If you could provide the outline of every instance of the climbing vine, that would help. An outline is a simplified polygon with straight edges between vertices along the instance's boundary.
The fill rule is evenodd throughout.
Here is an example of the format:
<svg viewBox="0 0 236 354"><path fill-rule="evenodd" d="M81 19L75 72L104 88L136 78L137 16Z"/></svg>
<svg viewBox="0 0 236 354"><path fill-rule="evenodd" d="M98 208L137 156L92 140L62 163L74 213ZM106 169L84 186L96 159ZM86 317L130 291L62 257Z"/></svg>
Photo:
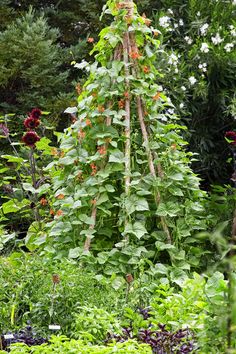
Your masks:
<svg viewBox="0 0 236 354"><path fill-rule="evenodd" d="M51 173L53 181L55 218L48 224L49 234L47 241L51 252L76 258L86 253L96 255L99 263L104 264L109 273L110 264L117 267L117 273L137 266L140 258L144 257L170 264L186 271L192 267L199 268L204 260L205 249L204 242L195 235L200 231L205 229L211 220L204 207L208 196L199 187L199 179L191 170L190 165L193 155L186 151L186 143L180 133L187 128L180 124L173 105L157 81L160 77L156 55L160 49L159 32L152 27L151 22L145 15L140 16L132 0L116 1L110 0L104 8L104 13L109 13L114 16L114 20L110 26L101 30L99 43L93 45L92 53L96 53L94 63L83 62L73 64L76 68L89 72L89 76L78 97L78 106L69 108L65 111L74 116L73 123L63 134L59 135L60 148L64 155L51 163L47 168Z"/></svg>

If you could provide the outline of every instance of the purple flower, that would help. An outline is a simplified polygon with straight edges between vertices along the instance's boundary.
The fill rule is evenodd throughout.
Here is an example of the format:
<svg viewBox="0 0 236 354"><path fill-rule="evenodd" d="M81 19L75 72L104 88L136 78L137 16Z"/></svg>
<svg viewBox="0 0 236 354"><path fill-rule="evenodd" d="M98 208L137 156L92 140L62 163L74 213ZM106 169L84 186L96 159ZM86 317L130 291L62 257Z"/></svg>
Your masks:
<svg viewBox="0 0 236 354"><path fill-rule="evenodd" d="M8 137L9 135L9 130L6 125L1 123L0 126L0 134L5 136Z"/></svg>

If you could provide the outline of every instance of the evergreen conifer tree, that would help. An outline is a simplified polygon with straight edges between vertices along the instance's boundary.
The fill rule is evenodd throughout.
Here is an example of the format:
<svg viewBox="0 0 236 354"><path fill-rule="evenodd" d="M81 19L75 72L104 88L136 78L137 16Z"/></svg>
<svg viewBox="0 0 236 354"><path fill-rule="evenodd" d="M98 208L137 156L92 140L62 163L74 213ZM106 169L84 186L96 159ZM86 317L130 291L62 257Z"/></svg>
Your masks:
<svg viewBox="0 0 236 354"><path fill-rule="evenodd" d="M0 64L1 68L0 79L0 94L1 98L0 107L0 111L7 113L19 112L24 114L34 107L38 106L45 110L55 110L55 108L63 107L63 98L66 94L61 94L61 98L57 97L64 91L68 73L59 70L63 63L63 52L56 43L59 34L57 30L49 27L44 17L36 17L34 12L31 8L25 15L9 25L6 29L0 33Z"/></svg>

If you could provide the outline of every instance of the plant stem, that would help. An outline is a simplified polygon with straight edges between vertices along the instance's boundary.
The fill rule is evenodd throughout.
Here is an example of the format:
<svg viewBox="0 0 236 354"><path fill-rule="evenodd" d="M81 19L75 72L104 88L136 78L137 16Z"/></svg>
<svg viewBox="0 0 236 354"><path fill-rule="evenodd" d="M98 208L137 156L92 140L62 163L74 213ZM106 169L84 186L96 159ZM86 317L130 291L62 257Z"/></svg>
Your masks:
<svg viewBox="0 0 236 354"><path fill-rule="evenodd" d="M126 288L126 292L125 301L127 305L128 303L129 296L131 285L130 283L127 283Z"/></svg>
<svg viewBox="0 0 236 354"><path fill-rule="evenodd" d="M30 149L29 158L31 170L30 172L31 172L32 181L33 183L33 187L36 189L37 186L35 185L37 184L36 177L36 171L35 160L34 155L33 148Z"/></svg>
<svg viewBox="0 0 236 354"><path fill-rule="evenodd" d="M130 104L130 98L126 96L125 103L125 112L126 110L125 122L126 126L125 127L125 194L128 196L130 193L130 185L131 163L131 125ZM129 70L128 66L129 62L128 57L129 53L128 40L128 32L125 34L123 46L124 49L123 53L125 68L125 72L126 92L130 93L129 92L130 90L128 77L129 75Z"/></svg>
<svg viewBox="0 0 236 354"><path fill-rule="evenodd" d="M23 189L23 181L19 172L18 171L17 169L16 172L16 173L19 179L21 188L23 193L27 193L26 194L30 200L30 196L28 192ZM7 134L6 137L8 141L14 152L15 156L19 157L20 159L20 157L12 142L9 134ZM27 167L23 165L23 166L25 170L27 175L31 174L30 173L30 171L26 168ZM8 127L7 122L7 116L5 116L5 119L4 117L6 127Z"/></svg>
<svg viewBox="0 0 236 354"><path fill-rule="evenodd" d="M51 299L51 308L49 313L50 317L50 322L52 322L52 320L54 312L54 306L55 294L56 284L53 284L52 294Z"/></svg>
<svg viewBox="0 0 236 354"><path fill-rule="evenodd" d="M30 149L29 157L31 173L32 180L34 189L37 189L36 171L36 166L34 154L33 148ZM40 217L39 213L38 208L36 205L34 208L35 219L36 221L40 221ZM38 195L35 191L34 195L34 199L35 205L37 202L37 195Z"/></svg>

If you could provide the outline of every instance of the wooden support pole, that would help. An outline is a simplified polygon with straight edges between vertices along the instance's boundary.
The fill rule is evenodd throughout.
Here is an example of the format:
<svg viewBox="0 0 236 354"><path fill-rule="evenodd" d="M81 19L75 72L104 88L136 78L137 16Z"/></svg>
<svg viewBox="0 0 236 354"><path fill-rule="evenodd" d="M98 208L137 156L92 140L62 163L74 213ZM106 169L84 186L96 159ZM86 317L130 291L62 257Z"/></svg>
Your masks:
<svg viewBox="0 0 236 354"><path fill-rule="evenodd" d="M128 54L129 56L128 41L128 31L125 35L124 40L123 47L124 45L124 54L123 52L124 58L125 72L126 80L125 78L126 86L126 90L128 94L128 97L126 97L125 102L125 109L126 113L125 120L125 191L126 195L129 195L130 191L130 185L131 163L131 120L130 107L129 86L129 80L128 78L129 74L129 70L128 66L129 62Z"/></svg>
<svg viewBox="0 0 236 354"><path fill-rule="evenodd" d="M149 146L149 138L144 119L141 97L139 95L137 98L137 102L138 116L142 133L143 139L145 145L146 153L148 158L149 168L151 175L155 178L157 177L155 168L154 163L154 161L151 150ZM168 243L172 243L171 236L171 235L164 216L160 217L162 228L166 235ZM158 190L155 194L155 198L157 206L161 202L161 198L160 193Z"/></svg>

